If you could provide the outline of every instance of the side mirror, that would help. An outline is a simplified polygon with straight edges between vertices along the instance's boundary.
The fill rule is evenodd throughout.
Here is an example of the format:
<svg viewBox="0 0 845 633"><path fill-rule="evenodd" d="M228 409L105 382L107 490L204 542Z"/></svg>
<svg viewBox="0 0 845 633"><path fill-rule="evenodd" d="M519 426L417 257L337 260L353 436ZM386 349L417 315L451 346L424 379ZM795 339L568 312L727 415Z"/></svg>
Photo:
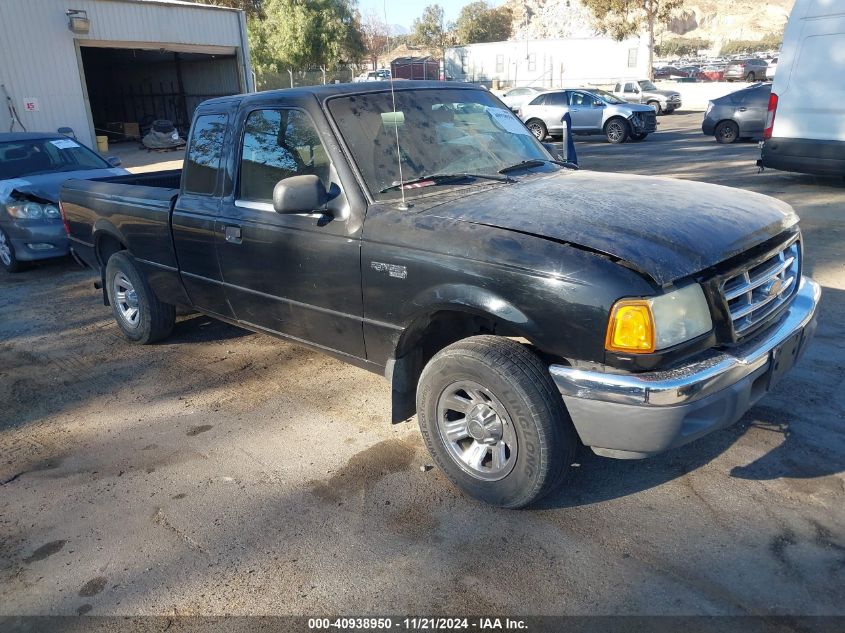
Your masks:
<svg viewBox="0 0 845 633"><path fill-rule="evenodd" d="M595 108L599 108L604 107L605 104L603 102L599 101L594 101L593 103L593 107Z"/></svg>
<svg viewBox="0 0 845 633"><path fill-rule="evenodd" d="M273 196L273 207L276 212L281 214L292 213L309 213L324 209L328 199L328 194L321 180L316 175L302 175L289 177L279 181L274 187Z"/></svg>
<svg viewBox="0 0 845 633"><path fill-rule="evenodd" d="M121 159L117 156L109 156L105 157L106 162L113 167L119 167L122 163Z"/></svg>

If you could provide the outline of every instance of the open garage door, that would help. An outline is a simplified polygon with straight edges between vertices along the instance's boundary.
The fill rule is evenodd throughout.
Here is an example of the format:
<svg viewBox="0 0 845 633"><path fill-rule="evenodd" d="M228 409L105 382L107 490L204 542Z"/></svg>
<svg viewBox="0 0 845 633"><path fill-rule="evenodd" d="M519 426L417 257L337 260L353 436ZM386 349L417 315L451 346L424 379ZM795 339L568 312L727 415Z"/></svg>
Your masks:
<svg viewBox="0 0 845 633"><path fill-rule="evenodd" d="M94 126L97 135L107 135L113 140L145 134L154 120L165 119L171 120L183 136L187 133L194 109L204 100L243 92L236 54L211 54L191 52L175 52L162 49L110 48L80 46L86 87Z"/></svg>

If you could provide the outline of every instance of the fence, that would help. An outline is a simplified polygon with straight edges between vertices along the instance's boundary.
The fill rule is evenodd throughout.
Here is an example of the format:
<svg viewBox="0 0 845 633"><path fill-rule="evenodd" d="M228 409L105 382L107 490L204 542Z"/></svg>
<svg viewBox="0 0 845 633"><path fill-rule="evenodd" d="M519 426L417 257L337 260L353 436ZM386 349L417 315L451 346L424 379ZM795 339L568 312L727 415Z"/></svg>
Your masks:
<svg viewBox="0 0 845 633"><path fill-rule="evenodd" d="M286 72L277 73L273 72L256 73L256 89L260 91L305 86L310 86L337 83L345 83L352 82L354 78L370 68L364 66L360 67L350 66L327 70L322 69L310 70L297 70L291 69Z"/></svg>

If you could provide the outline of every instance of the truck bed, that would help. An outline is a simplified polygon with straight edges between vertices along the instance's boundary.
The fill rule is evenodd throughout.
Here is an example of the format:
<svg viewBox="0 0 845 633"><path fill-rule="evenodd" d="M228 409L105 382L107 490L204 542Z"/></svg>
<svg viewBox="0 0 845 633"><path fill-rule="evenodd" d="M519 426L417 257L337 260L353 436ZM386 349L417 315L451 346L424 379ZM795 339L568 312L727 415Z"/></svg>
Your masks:
<svg viewBox="0 0 845 633"><path fill-rule="evenodd" d="M70 235L72 249L85 263L94 268L99 267L98 248L102 239L115 240L131 251L145 266L176 271L177 263L170 233L170 213L179 191L181 170L162 171L89 180L69 180L62 186L60 197Z"/></svg>

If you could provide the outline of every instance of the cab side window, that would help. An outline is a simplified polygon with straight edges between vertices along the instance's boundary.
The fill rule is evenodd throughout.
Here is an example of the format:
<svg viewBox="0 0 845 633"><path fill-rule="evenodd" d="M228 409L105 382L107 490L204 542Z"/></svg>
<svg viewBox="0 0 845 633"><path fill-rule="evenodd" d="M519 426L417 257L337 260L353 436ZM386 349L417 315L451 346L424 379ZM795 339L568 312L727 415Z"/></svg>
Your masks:
<svg viewBox="0 0 845 633"><path fill-rule="evenodd" d="M330 182L330 163L313 124L308 116L300 110L284 109L280 110L258 110L250 113L246 120L241 156L239 194L241 200L261 202L271 202L275 185L281 180L293 176L310 174L318 176L328 189Z"/></svg>
<svg viewBox="0 0 845 633"><path fill-rule="evenodd" d="M204 195L212 195L216 194L217 176L219 171L227 120L227 116L224 114L201 115L195 121L189 146L186 156L183 171L183 184L185 192Z"/></svg>

